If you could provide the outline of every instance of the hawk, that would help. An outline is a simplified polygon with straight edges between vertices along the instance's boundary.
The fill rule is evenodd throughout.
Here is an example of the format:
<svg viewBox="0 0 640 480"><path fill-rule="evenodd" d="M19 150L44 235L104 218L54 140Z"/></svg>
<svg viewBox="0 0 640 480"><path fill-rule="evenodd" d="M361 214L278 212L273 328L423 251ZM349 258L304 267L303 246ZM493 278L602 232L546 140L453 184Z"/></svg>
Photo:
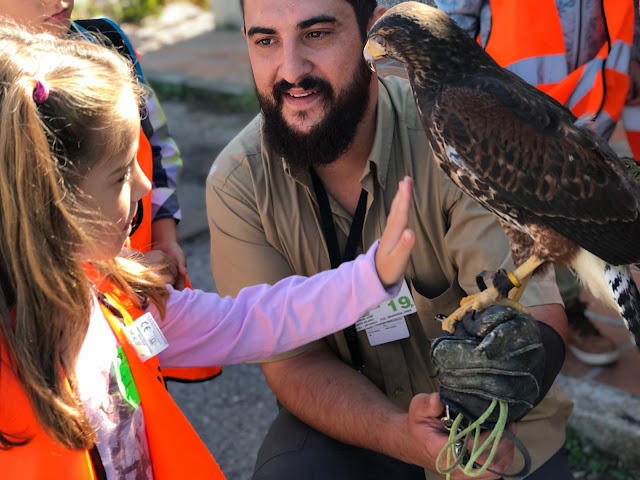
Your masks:
<svg viewBox="0 0 640 480"><path fill-rule="evenodd" d="M640 261L640 185L605 141L593 130L590 119L576 117L560 103L500 66L444 12L417 2L405 2L392 7L370 29L364 54L370 64L384 56L404 63L427 137L438 164L461 189L498 217L507 235L516 269L512 272L496 273L492 287L464 304L445 321L443 328L452 332L454 323L472 309L478 310L507 296L515 285L510 298L517 300L531 275L546 262L571 268L595 296L620 312L636 343L640 348L640 295L632 278L629 265Z"/></svg>

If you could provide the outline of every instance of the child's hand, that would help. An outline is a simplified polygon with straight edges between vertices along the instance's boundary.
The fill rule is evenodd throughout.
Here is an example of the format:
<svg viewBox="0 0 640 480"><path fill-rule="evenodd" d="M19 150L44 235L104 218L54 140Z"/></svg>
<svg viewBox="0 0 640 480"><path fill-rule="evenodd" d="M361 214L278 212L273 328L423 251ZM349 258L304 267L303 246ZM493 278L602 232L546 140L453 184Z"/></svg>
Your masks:
<svg viewBox="0 0 640 480"><path fill-rule="evenodd" d="M385 287L389 287L399 281L403 276L408 264L410 254L415 242L415 233L408 228L409 209L412 197L413 180L409 177L405 177L399 184L398 190L393 200L387 222L378 247L375 260L377 272L381 282Z"/></svg>
<svg viewBox="0 0 640 480"><path fill-rule="evenodd" d="M176 290L183 290L186 286L186 276L187 272L186 265L186 257L180 245L176 242L161 244L154 244L154 250L159 250L168 256L176 266L176 273L173 285Z"/></svg>
<svg viewBox="0 0 640 480"><path fill-rule="evenodd" d="M159 250L163 252L173 260L177 268L177 272L173 283L174 289L181 290L186 287L186 278L187 272L186 261L186 257L177 240L177 233L175 220L171 218L164 218L152 222L152 232L153 250Z"/></svg>

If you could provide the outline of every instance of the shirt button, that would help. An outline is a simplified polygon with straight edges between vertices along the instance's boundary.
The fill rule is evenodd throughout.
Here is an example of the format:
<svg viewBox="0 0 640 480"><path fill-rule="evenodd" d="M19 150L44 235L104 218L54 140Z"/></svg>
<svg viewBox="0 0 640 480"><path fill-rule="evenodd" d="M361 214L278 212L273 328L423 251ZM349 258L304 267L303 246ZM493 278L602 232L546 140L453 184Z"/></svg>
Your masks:
<svg viewBox="0 0 640 480"><path fill-rule="evenodd" d="M405 393L404 389L401 387L399 387L395 389L394 394L399 396Z"/></svg>

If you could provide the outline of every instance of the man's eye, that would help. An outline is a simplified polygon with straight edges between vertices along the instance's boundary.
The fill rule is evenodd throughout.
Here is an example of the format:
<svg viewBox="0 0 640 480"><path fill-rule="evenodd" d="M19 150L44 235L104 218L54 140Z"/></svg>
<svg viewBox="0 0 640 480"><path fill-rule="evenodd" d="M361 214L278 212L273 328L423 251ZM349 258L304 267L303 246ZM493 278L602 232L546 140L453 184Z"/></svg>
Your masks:
<svg viewBox="0 0 640 480"><path fill-rule="evenodd" d="M271 38L263 38L256 41L256 43L257 45L266 47L272 45L274 42L275 41Z"/></svg>
<svg viewBox="0 0 640 480"><path fill-rule="evenodd" d="M313 39L319 39L323 38L328 35L328 32L324 31L313 31L308 34L308 38L309 37Z"/></svg>

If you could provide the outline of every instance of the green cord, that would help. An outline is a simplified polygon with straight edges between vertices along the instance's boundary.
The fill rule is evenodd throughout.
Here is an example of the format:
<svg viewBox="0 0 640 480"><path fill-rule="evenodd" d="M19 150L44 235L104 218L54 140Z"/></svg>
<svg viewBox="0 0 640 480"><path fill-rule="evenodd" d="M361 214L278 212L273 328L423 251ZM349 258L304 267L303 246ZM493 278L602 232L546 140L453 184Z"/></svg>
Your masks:
<svg viewBox="0 0 640 480"><path fill-rule="evenodd" d="M488 469L492 462L503 434L508 414L508 403L494 399L486 411L474 422L458 433L458 429L464 417L460 414L456 417L451 428L448 441L437 457L436 464L439 473L446 474L447 480L449 480L451 472L459 467L467 476L476 477L482 474ZM498 403L500 411L498 420L490 435L480 447L478 443L482 425L494 410ZM472 470L475 462L484 452L490 444L492 446L488 457L483 466L476 470ZM466 464L462 463L473 431L474 440L469 459ZM459 440L463 442L458 454L455 447ZM441 464L446 453L446 467L442 469ZM455 461L451 464L452 456Z"/></svg>

